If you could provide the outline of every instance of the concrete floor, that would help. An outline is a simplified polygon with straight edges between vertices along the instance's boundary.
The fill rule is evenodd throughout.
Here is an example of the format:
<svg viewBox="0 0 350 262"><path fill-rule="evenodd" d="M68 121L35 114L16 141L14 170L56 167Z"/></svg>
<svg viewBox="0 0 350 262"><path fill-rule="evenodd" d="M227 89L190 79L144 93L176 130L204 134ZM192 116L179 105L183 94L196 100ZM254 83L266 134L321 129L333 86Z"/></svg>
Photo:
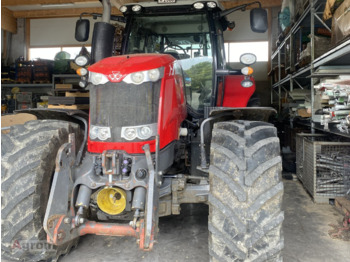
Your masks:
<svg viewBox="0 0 350 262"><path fill-rule="evenodd" d="M81 238L79 246L69 254L61 259L60 262L79 261L97 262L108 261L148 261L152 262L183 261L209 261L207 246L208 233L207 226L208 208L204 205L188 205L183 207L183 212L178 216L160 218L160 232L157 243L152 252L144 252L139 250L133 238L120 238L89 235ZM331 262L350 261L350 242L330 238L328 232L331 228L328 224L336 224L342 221L343 216L332 206L327 204L314 204L309 196L298 181L284 180L285 189L284 202L285 220L283 225L285 241L284 256L284 262L316 262L324 261Z"/></svg>

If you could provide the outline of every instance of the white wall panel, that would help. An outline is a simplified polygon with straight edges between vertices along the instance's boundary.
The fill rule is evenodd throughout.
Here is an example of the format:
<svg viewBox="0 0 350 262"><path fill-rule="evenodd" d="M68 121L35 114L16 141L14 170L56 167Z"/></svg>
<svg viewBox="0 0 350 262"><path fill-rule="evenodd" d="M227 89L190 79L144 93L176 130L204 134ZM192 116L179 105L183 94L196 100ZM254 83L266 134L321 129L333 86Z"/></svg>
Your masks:
<svg viewBox="0 0 350 262"><path fill-rule="evenodd" d="M59 18L37 19L31 19L30 26L30 47L51 46L74 45L82 45L83 43L76 41L74 37L75 33L75 26L76 22L79 18L76 17L72 18ZM90 36L86 44L91 44L91 40L93 29L93 25L96 20L89 18L90 22Z"/></svg>

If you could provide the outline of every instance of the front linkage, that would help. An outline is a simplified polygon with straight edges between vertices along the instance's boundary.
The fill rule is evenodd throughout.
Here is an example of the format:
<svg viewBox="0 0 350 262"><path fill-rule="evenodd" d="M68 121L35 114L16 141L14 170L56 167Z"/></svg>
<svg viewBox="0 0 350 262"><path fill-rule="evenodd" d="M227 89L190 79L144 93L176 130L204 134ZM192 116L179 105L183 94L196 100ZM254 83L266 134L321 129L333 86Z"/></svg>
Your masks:
<svg viewBox="0 0 350 262"><path fill-rule="evenodd" d="M102 155L102 177L96 169L97 156L87 155L80 166L75 166L75 139L74 134L70 134L68 143L61 145L56 158L56 167L47 208L44 219L44 228L47 234L47 242L56 245L62 245L82 235L89 234L116 236L131 236L136 238L140 248L144 250L151 250L153 245L158 226L158 188L155 183L156 177L149 145L144 145L145 156L129 157L122 152L114 151L104 151ZM128 224L104 223L87 220L86 216L90 203L90 198L94 191L98 190L99 207L103 208L109 213L117 213L124 210L126 203L131 198L125 194L134 188L134 194L131 209L135 210L133 220ZM119 179L129 173L131 161L135 161L138 171L135 176L126 180ZM111 194L115 205L108 204ZM115 206L119 211L112 210Z"/></svg>

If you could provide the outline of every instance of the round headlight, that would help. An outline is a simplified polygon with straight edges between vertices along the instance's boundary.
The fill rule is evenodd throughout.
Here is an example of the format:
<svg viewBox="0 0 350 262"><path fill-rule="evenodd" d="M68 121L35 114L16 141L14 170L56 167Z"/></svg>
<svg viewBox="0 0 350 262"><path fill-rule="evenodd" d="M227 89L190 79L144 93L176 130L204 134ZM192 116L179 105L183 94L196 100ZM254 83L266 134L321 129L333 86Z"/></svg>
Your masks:
<svg viewBox="0 0 350 262"><path fill-rule="evenodd" d="M135 5L132 7L132 11L137 12L139 12L141 10L141 6L139 5Z"/></svg>
<svg viewBox="0 0 350 262"><path fill-rule="evenodd" d="M245 53L240 56L240 62L245 65L251 65L255 63L257 59L255 55L251 53Z"/></svg>
<svg viewBox="0 0 350 262"><path fill-rule="evenodd" d="M196 9L200 9L204 8L204 4L200 2L196 2L198 3L194 3L193 7Z"/></svg>
<svg viewBox="0 0 350 262"><path fill-rule="evenodd" d="M75 62L77 65L82 67L87 65L89 62L89 61L88 57L84 56L78 56L75 60Z"/></svg>
<svg viewBox="0 0 350 262"><path fill-rule="evenodd" d="M207 2L207 7L211 8L215 8L217 6L215 2Z"/></svg>
<svg viewBox="0 0 350 262"><path fill-rule="evenodd" d="M127 10L128 9L127 6L121 6L120 8L120 12L125 13Z"/></svg>
<svg viewBox="0 0 350 262"><path fill-rule="evenodd" d="M90 72L90 76L89 81L91 82L95 85L104 84L108 82L109 81L107 77L105 75L98 73Z"/></svg>
<svg viewBox="0 0 350 262"><path fill-rule="evenodd" d="M98 132L98 139L101 140L105 140L109 138L110 138L110 132L109 128L100 128Z"/></svg>
<svg viewBox="0 0 350 262"><path fill-rule="evenodd" d="M87 84L87 81L85 80L80 80L79 82L79 86L82 88L86 88Z"/></svg>
<svg viewBox="0 0 350 262"><path fill-rule="evenodd" d="M90 131L90 139L96 139L98 136L98 127L95 126L91 128Z"/></svg>
<svg viewBox="0 0 350 262"><path fill-rule="evenodd" d="M253 82L251 80L247 79L243 80L241 83L242 87L247 88L251 87L252 85L253 87Z"/></svg>
<svg viewBox="0 0 350 262"><path fill-rule="evenodd" d="M137 134L136 133L136 129L134 128L126 128L124 131L124 135L125 139L130 140L131 140L135 139Z"/></svg>
<svg viewBox="0 0 350 262"><path fill-rule="evenodd" d="M131 75L131 79L135 84L139 84L143 82L144 78L144 76L143 72L137 72L132 74Z"/></svg>
<svg viewBox="0 0 350 262"><path fill-rule="evenodd" d="M159 69L151 69L153 70L149 70L148 73L149 77L151 81L155 82L159 79L160 75L160 73Z"/></svg>
<svg viewBox="0 0 350 262"><path fill-rule="evenodd" d="M150 137L151 137L152 133L152 131L150 127L148 126L143 126L145 127L141 127L139 130L139 134L138 134L140 139L146 139Z"/></svg>

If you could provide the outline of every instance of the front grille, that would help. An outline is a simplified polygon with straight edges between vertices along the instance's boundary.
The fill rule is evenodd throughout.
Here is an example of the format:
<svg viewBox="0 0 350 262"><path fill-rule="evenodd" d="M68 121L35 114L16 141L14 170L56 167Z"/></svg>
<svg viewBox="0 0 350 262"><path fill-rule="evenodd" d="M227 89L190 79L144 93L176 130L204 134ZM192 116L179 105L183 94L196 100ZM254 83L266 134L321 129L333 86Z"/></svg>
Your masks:
<svg viewBox="0 0 350 262"><path fill-rule="evenodd" d="M131 142L121 138L121 128L125 126L135 126L149 124L158 122L158 114L161 79L156 82L148 82L138 85L123 83L125 82L115 83L109 82L105 84L96 86L92 85L90 87L90 125L107 126L111 128L111 138L106 141L113 142Z"/></svg>

